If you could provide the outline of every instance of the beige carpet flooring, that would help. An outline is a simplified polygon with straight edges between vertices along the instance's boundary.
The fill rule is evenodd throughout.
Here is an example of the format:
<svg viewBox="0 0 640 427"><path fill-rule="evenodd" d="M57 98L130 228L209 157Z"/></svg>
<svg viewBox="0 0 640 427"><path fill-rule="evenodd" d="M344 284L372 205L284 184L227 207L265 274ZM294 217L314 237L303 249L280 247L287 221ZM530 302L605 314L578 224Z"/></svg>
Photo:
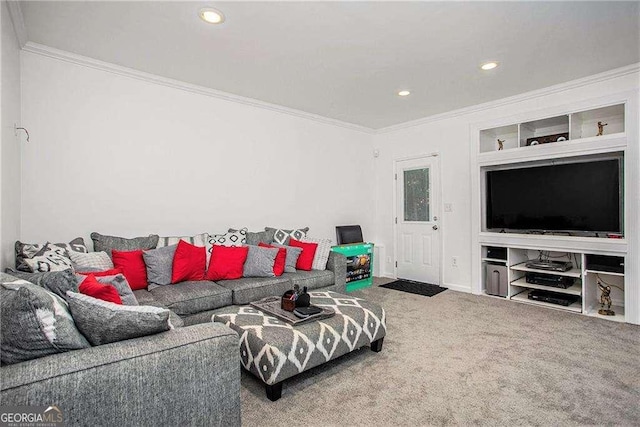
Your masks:
<svg viewBox="0 0 640 427"><path fill-rule="evenodd" d="M282 398L275 402L269 401L260 382L244 371L242 378L242 421L244 426L419 425L475 424L484 425L640 425L640 327L487 297L482 297L448 290L430 298L382 288L376 286L353 294L379 303L386 309L388 329L382 352L376 353L364 348L285 381Z"/></svg>

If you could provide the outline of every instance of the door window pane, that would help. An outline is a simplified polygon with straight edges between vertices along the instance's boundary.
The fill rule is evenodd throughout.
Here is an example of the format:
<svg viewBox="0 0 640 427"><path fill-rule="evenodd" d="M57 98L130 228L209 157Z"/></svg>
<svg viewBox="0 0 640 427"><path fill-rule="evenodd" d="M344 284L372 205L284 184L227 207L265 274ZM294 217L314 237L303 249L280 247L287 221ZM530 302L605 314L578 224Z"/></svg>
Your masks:
<svg viewBox="0 0 640 427"><path fill-rule="evenodd" d="M404 221L420 221L427 222L430 220L429 197L429 168L421 168L423 169L407 170L404 171Z"/></svg>

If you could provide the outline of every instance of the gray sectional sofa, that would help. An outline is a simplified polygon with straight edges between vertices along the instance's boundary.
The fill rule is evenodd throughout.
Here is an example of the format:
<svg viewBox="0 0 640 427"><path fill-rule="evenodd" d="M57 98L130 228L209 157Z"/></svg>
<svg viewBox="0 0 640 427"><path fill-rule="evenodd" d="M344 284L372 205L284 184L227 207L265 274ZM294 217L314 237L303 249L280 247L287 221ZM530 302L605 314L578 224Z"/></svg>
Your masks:
<svg viewBox="0 0 640 427"><path fill-rule="evenodd" d="M238 335L226 326L211 321L213 313L231 305L242 305L268 296L279 295L292 288L294 283L312 290L330 290L345 294L346 272L346 258L331 251L326 270L299 271L268 278L246 278L216 282L198 281L134 291L139 304L166 307L179 316L184 326L168 332L54 355L1 367L0 405L56 405L63 411L66 425L150 425L218 425L231 426L240 424L240 361Z"/></svg>

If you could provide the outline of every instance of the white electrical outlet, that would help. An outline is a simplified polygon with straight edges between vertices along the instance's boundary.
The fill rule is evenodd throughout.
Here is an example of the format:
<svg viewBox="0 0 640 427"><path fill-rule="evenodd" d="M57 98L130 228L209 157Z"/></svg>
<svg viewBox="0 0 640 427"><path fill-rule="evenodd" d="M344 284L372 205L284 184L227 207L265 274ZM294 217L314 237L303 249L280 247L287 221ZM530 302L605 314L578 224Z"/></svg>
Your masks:
<svg viewBox="0 0 640 427"><path fill-rule="evenodd" d="M458 258L459 257L455 256L451 258L451 265L454 267L458 267Z"/></svg>
<svg viewBox="0 0 640 427"><path fill-rule="evenodd" d="M453 207L452 203L445 203L444 206L444 211L447 212L453 212Z"/></svg>

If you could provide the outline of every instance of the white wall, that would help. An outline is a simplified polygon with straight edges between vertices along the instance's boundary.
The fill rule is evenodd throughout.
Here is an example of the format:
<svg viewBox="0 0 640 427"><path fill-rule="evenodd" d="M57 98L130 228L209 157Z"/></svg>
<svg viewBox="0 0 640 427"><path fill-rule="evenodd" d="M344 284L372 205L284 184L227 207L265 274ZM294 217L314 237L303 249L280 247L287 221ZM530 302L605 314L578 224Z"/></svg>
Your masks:
<svg viewBox="0 0 640 427"><path fill-rule="evenodd" d="M383 133L374 136L374 148L380 150L380 157L375 160L375 197L376 203L374 228L376 232L374 241L385 245L387 259L393 260L393 217L394 213L393 186L393 167L394 159L436 152L440 152L440 165L442 186L441 215L441 236L444 240L443 267L443 284L458 290L471 291L471 199L470 172L471 141L470 126L480 122L504 118L514 115L596 98L639 88L639 76L637 72L622 77L590 84L548 95L524 100L475 112L457 115L451 114L449 117ZM393 275L393 265L385 259L382 270L385 275ZM453 212L444 212L443 203L452 203ZM458 257L458 267L453 267L451 261L453 256ZM637 159L630 159L630 164L640 166Z"/></svg>
<svg viewBox="0 0 640 427"><path fill-rule="evenodd" d="M21 124L20 67L20 48L12 24L6 2L2 1L0 6L1 32L1 58L0 63L1 85L1 113L0 124L1 128L0 163L1 194L0 201L0 266L3 270L14 265L14 243L20 236L20 138L16 137L14 131L14 123Z"/></svg>
<svg viewBox="0 0 640 427"><path fill-rule="evenodd" d="M373 205L369 180L373 172L372 135L281 113L160 85L23 51L23 121L31 132L31 143L23 146L22 240L27 241L66 241L78 236L88 239L90 232L129 236L157 233L164 235L225 232L228 227L248 226L251 231L266 226L289 227L309 226L314 236L335 238L334 225L358 223L371 233Z"/></svg>

